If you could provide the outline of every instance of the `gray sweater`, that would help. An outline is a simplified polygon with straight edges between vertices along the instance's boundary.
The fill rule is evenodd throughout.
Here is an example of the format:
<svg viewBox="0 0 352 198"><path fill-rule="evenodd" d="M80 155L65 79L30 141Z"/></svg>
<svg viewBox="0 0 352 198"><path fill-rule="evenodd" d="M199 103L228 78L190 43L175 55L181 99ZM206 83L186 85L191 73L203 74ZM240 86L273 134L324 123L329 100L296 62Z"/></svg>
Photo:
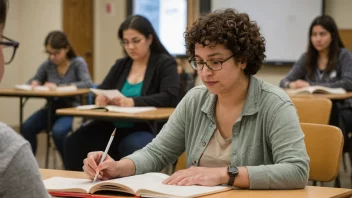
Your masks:
<svg viewBox="0 0 352 198"><path fill-rule="evenodd" d="M70 65L65 75L64 76L60 76L57 70L57 66L48 59L41 64L36 73L34 77L27 82L29 83L33 80L39 81L42 85L46 82L50 82L54 83L58 85L73 84L77 86L77 88L90 88L92 85L92 81L89 73L87 64L82 57L76 57L71 59ZM75 106L79 105L79 97L74 97L70 98L59 99L60 104L59 107L64 107Z"/></svg>
<svg viewBox="0 0 352 198"><path fill-rule="evenodd" d="M306 70L304 63L305 59L305 54L302 55L298 61L294 64L292 68L284 79L282 79L280 83L280 87L285 87L285 84L300 79L307 81L311 86L317 85L334 88L343 88L347 91L352 91L352 55L346 48L341 48L340 51L337 65L335 70L329 73L324 72L320 74L318 70L314 73L313 77L309 77ZM352 107L352 99L348 99L347 103Z"/></svg>
<svg viewBox="0 0 352 198"><path fill-rule="evenodd" d="M0 122L0 197L13 198L26 197L31 198L31 197L35 198L50 197L48 193L43 184L36 159L34 157L31 149L29 143L25 140L13 130L4 124Z"/></svg>
<svg viewBox="0 0 352 198"><path fill-rule="evenodd" d="M247 166L250 183L250 189L289 189L304 188L307 182L309 174L309 160L304 141L304 135L301 129L295 108L287 94L279 88L252 77L250 79L250 83L245 105L240 116L234 124L232 132L232 150L230 160L231 166ZM215 116L214 112L217 96L209 92L205 86L198 86L189 91L179 104L176 109L155 139L144 148L126 157L132 160L136 166L136 174L158 171L170 164L174 163L185 150L187 158L187 167L198 166L200 158L209 142L216 127Z"/></svg>

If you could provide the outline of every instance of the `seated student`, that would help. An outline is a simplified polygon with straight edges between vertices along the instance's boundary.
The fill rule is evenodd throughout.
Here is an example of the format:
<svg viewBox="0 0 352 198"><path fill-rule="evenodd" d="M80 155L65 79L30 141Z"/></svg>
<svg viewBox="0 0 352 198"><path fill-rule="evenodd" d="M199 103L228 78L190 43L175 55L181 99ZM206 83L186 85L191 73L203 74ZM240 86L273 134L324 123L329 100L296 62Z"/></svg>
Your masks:
<svg viewBox="0 0 352 198"><path fill-rule="evenodd" d="M281 80L280 87L294 89L310 86L317 85L335 88L343 88L347 91L352 91L352 54L346 49L340 37L336 23L330 16L325 15L314 18L309 30L309 41L307 50L294 65L285 78ZM330 124L337 126L343 131L345 139L345 147L351 146L347 143L348 137L348 132L352 132L352 119L352 98L347 100L337 101L333 101L333 109L330 118ZM352 148L350 153L352 155Z"/></svg>
<svg viewBox="0 0 352 198"><path fill-rule="evenodd" d="M12 129L3 123L0 122L0 173L1 177L0 182L0 197L50 197L42 182L42 181L37 162L32 153L29 143L26 141ZM4 57L3 50L4 47L14 47L15 42L6 38L3 34L6 19L8 2L5 0L0 0L0 34L2 38L0 45L0 82L4 73L4 62L9 63L12 61L13 56Z"/></svg>
<svg viewBox="0 0 352 198"><path fill-rule="evenodd" d="M176 62L170 55L161 43L154 30L150 22L146 18L136 15L127 18L121 25L118 31L118 36L123 46L127 56L116 61L102 83L98 88L103 89L119 89L124 96L115 98L111 100L101 94L97 96L95 102L98 105L113 105L129 107L138 106L175 107L178 102L179 87L180 85ZM65 145L65 158L66 168L70 170L82 170L82 162L88 152L105 149L106 144L110 137L113 130L117 127L117 132L111 146L109 153L117 159L124 157L142 148L151 141L154 137L148 125L144 123L124 122L120 121L112 122L95 121L83 126L67 138Z"/></svg>
<svg viewBox="0 0 352 198"><path fill-rule="evenodd" d="M34 77L29 82L33 87L43 85L53 89L60 85L65 85L70 84L74 85L78 88L91 88L92 82L85 60L81 57L77 56L74 50L70 44L66 35L60 31L52 31L47 36L44 43L46 51L48 54L49 58L42 63L38 69ZM68 98L62 98L58 99L53 102L53 126L51 131L53 139L62 158L63 156L63 152L64 140L67 134L71 131L73 118L69 116L56 116L55 113L56 109L77 106L81 103L80 102L78 97L72 97ZM23 124L23 136L30 142L34 154L36 153L37 145L37 134L45 130L47 126L47 113L48 109L46 105L29 117Z"/></svg>
<svg viewBox="0 0 352 198"><path fill-rule="evenodd" d="M296 111L289 97L284 91L253 76L261 68L264 59L265 46L264 39L261 35L257 24L251 20L246 13L239 13L232 9L216 11L200 17L186 32L185 37L187 51L191 58L189 62L198 73L205 86L198 86L189 91L183 99L156 138L144 148L120 160L116 161L109 156L97 167L102 152L90 152L84 162L83 168L90 178L94 177L96 171L100 173L98 179L107 179L157 171L172 163L185 151L187 158L187 169L178 171L164 181L165 184L214 186L224 184L241 188L260 189L296 189L305 187L309 176L309 158L306 151L304 140L304 135L301 129Z"/></svg>

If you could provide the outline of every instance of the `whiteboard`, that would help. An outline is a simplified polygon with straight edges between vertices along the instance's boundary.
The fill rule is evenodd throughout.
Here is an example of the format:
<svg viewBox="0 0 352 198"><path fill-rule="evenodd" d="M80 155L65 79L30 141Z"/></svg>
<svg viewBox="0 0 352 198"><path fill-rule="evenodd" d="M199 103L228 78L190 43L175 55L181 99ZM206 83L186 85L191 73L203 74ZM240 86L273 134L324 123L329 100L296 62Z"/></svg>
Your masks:
<svg viewBox="0 0 352 198"><path fill-rule="evenodd" d="M145 17L150 21L158 36L162 44L163 44L170 54L175 55L185 55L186 53L185 42L183 34L184 34L187 24L187 0L133 0L133 14L137 14L141 15Z"/></svg>
<svg viewBox="0 0 352 198"><path fill-rule="evenodd" d="M250 19L257 22L266 41L266 62L276 62L278 65L281 62L295 62L306 50L308 43L308 35L309 27L314 18L322 14L323 6L323 0L211 0L211 7L212 11L225 8L234 8L240 12L245 12L249 15Z"/></svg>

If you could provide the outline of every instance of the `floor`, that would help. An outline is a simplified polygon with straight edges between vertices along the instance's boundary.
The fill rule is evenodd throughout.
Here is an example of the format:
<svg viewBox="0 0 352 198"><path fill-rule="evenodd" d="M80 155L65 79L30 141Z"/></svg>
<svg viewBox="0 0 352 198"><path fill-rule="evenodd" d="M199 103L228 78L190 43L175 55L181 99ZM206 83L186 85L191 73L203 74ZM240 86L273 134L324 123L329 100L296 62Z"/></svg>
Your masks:
<svg viewBox="0 0 352 198"><path fill-rule="evenodd" d="M46 134L42 133L38 135L38 150L36 158L37 158L40 168L44 168L45 166L46 140ZM350 181L351 175L351 168L349 159L347 155L345 157L347 165L347 170L345 171L344 172L342 164L341 162L340 176L341 186L344 188L352 188L351 185L351 179ZM54 169L64 169L63 164L59 155L58 152L54 151L55 155L52 155L53 151L54 150L51 150L51 154L49 160L49 168ZM319 185L331 187L334 187L334 182L326 182L324 183ZM55 156L56 162L56 166L53 165L55 161L53 156ZM310 181L308 185L312 185L312 181L311 183Z"/></svg>

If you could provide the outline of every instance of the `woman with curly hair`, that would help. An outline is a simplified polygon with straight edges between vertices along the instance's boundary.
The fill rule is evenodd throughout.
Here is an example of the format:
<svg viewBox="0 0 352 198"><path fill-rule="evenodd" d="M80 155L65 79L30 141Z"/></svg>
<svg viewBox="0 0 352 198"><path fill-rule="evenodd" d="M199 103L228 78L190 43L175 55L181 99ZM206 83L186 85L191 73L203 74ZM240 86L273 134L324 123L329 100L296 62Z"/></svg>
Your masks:
<svg viewBox="0 0 352 198"><path fill-rule="evenodd" d="M287 94L279 88L259 80L253 76L260 69L264 59L265 45L264 39L261 35L257 24L251 20L247 14L238 12L232 9L216 11L200 17L185 34L187 51L191 58L189 62L198 73L205 86L195 87L187 93L156 138L144 148L126 157L119 161L115 161L109 157L102 163L98 165L102 152L90 152L84 162L84 170L92 179L97 171L100 179L106 179L127 176L160 170L175 161L185 151L187 159L187 169L176 172L163 182L167 184L174 185L193 185L212 186L224 184L241 188L260 189L293 189L304 188L307 182L309 173L309 161L304 142L304 135L301 129L295 108Z"/></svg>

